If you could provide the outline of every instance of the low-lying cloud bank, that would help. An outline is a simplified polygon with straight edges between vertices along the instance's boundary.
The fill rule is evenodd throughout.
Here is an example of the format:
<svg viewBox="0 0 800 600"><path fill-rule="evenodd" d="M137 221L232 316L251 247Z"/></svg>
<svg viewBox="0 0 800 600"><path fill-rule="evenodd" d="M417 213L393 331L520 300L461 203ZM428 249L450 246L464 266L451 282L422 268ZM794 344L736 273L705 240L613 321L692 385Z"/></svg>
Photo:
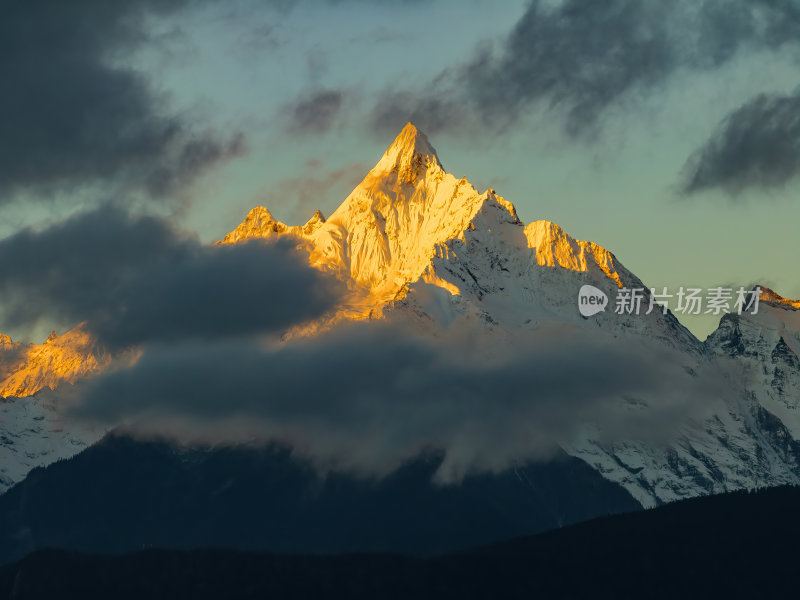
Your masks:
<svg viewBox="0 0 800 600"><path fill-rule="evenodd" d="M71 417L121 427L136 435L164 437L186 443L234 444L279 442L292 446L297 454L312 460L322 471L333 468L381 477L426 450L444 451L446 457L436 476L442 482L456 481L471 472L501 471L521 461L548 459L556 449L589 427L598 440L643 439L655 443L668 441L685 419L703 409L691 400L714 392L713 385L685 372L676 357L657 350L567 328L541 329L503 339L471 330L458 321L447 331L435 337L416 335L402 325L384 322L345 325L316 337L278 343L258 340L148 345L134 366L101 375L79 386L69 405Z"/></svg>

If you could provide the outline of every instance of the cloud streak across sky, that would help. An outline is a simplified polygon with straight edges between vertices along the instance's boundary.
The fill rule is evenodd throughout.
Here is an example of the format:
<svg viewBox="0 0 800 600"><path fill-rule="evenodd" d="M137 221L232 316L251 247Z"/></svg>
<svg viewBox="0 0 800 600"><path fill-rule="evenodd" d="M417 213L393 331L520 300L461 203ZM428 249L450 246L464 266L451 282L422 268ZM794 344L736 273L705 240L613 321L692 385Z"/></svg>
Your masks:
<svg viewBox="0 0 800 600"><path fill-rule="evenodd" d="M589 422L608 440L641 437L653 443L667 440L693 410L689 400L700 386L670 358L652 348L631 347L579 331L542 328L500 343L468 328L455 327L435 338L414 334L400 322L346 325L311 339L295 339L275 346L254 339L247 343L171 344L149 346L133 367L101 375L82 384L72 416L108 424L123 424L128 432L145 436L162 436L188 443L236 444L280 442L290 445L296 453L312 460L321 470L342 469L365 475L384 475L426 451L443 451L446 456L437 476L441 481L457 481L470 472L502 471L518 461L545 460ZM644 413L640 403L656 399Z"/></svg>
<svg viewBox="0 0 800 600"><path fill-rule="evenodd" d="M307 94L292 106L288 107L287 130L291 133L299 134L310 133L323 133L330 129L343 104L344 96L342 92L334 90L322 90Z"/></svg>
<svg viewBox="0 0 800 600"><path fill-rule="evenodd" d="M561 115L566 134L577 138L594 135L606 110L633 100L635 93L653 93L681 68L705 71L729 62L741 50L775 49L800 43L800 8L793 2L772 0L720 2L656 2L636 0L610 0L606 2L585 2L578 0L551 2L533 0L508 36L497 45L484 45L470 61L443 71L438 78L413 94L406 91L395 94L387 92L373 111L374 125L380 129L394 129L410 115L418 116L424 129L434 131L457 124L451 111L465 105L484 123L502 130L517 121L523 114L541 105Z"/></svg>
<svg viewBox="0 0 800 600"><path fill-rule="evenodd" d="M800 93L786 95L758 95L732 112L721 121L708 141L691 156L684 169L683 192L691 194L714 188L722 188L735 196L746 189L766 189L783 187L800 173Z"/></svg>

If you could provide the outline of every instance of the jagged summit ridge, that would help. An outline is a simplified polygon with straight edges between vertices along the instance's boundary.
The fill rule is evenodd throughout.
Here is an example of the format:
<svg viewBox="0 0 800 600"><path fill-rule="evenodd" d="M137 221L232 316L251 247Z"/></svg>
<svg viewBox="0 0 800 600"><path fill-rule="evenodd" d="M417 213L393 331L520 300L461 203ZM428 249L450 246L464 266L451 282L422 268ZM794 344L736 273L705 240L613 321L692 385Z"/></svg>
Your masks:
<svg viewBox="0 0 800 600"><path fill-rule="evenodd" d="M409 122L404 127L383 155L372 171L376 173L385 173L395 171L401 174L401 179L410 181L421 172L430 165L434 165L443 170L443 168L436 151L430 143L426 135Z"/></svg>
<svg viewBox="0 0 800 600"><path fill-rule="evenodd" d="M316 211L303 226L291 226L275 219L271 212L266 207L258 206L250 210L243 221L238 227L226 235L220 243L228 244L258 238L269 238L275 235L287 234L305 237L311 234L320 226L325 223L326 219L320 210Z"/></svg>

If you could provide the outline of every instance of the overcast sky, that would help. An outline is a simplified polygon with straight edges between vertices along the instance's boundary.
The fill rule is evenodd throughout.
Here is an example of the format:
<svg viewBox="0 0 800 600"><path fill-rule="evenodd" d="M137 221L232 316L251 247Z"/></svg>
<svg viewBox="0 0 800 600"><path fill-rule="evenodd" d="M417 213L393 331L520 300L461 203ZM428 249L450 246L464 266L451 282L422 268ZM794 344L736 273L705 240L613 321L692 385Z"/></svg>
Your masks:
<svg viewBox="0 0 800 600"><path fill-rule="evenodd" d="M768 284L783 296L800 297L796 249L800 220L800 4L794 0L660 1L502 1L276 0L272 2L180 0L109 3L98 0L9 0L0 21L0 71L5 87L0 109L0 237L64 218L80 209L100 204L162 214L206 243L225 236L255 204L265 204L282 221L303 223L318 208L329 215L410 119L427 133L447 170L481 188L492 187L515 204L523 221L554 220L573 236L606 246L648 285L660 287ZM714 324L709 319L686 323L702 338Z"/></svg>

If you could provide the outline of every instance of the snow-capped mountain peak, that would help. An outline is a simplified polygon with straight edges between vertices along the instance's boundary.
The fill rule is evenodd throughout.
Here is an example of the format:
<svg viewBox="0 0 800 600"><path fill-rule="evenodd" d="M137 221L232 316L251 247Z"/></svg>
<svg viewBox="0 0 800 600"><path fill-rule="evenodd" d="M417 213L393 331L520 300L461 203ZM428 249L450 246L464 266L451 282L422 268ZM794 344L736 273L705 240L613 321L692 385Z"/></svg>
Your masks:
<svg viewBox="0 0 800 600"><path fill-rule="evenodd" d="M276 220L266 207L253 208L240 225L223 239L223 243L234 243L256 237L266 238L278 235L294 235L310 243L312 264L336 272L353 287L362 290L369 297L353 300L363 308L355 311L364 314L374 311L393 299L404 286L420 279L431 267L431 261L440 254L442 245L451 240L462 239L484 206L491 205L498 208L497 219L519 223L514 206L491 190L480 194L465 178L459 179L444 171L436 152L424 134L409 122L403 129L378 162L327 220L317 213L304 226L290 226ZM347 306L346 313L354 315L353 306Z"/></svg>
<svg viewBox="0 0 800 600"><path fill-rule="evenodd" d="M409 122L404 127L383 155L372 171L373 175L397 172L399 181L412 183L430 167L436 167L443 169L436 152L426 135Z"/></svg>
<svg viewBox="0 0 800 600"><path fill-rule="evenodd" d="M265 207L254 208L240 225L223 239L223 243L233 243L255 237L291 235L305 239L312 249L312 264L337 272L349 283L367 291L369 297L356 300L362 308L354 312L352 306L347 307L346 313L378 314L408 286L420 281L443 288L451 295L460 295L470 290L482 297L489 290L517 289L506 281L510 273L525 274L527 294L545 282L532 275L531 264L585 273L594 280L608 280L613 288L638 281L620 265L612 253L594 243L575 240L556 224L546 221L534 221L526 227L518 218L515 206L491 189L480 194L465 178L458 179L444 170L436 152L423 132L409 122L403 129L373 168L326 221L318 213L302 226L290 226L277 221ZM486 268L478 269L477 263L489 255L496 256ZM571 301L573 292L565 289L563 303ZM474 247L482 249L472 255ZM512 268L497 266L508 263Z"/></svg>

